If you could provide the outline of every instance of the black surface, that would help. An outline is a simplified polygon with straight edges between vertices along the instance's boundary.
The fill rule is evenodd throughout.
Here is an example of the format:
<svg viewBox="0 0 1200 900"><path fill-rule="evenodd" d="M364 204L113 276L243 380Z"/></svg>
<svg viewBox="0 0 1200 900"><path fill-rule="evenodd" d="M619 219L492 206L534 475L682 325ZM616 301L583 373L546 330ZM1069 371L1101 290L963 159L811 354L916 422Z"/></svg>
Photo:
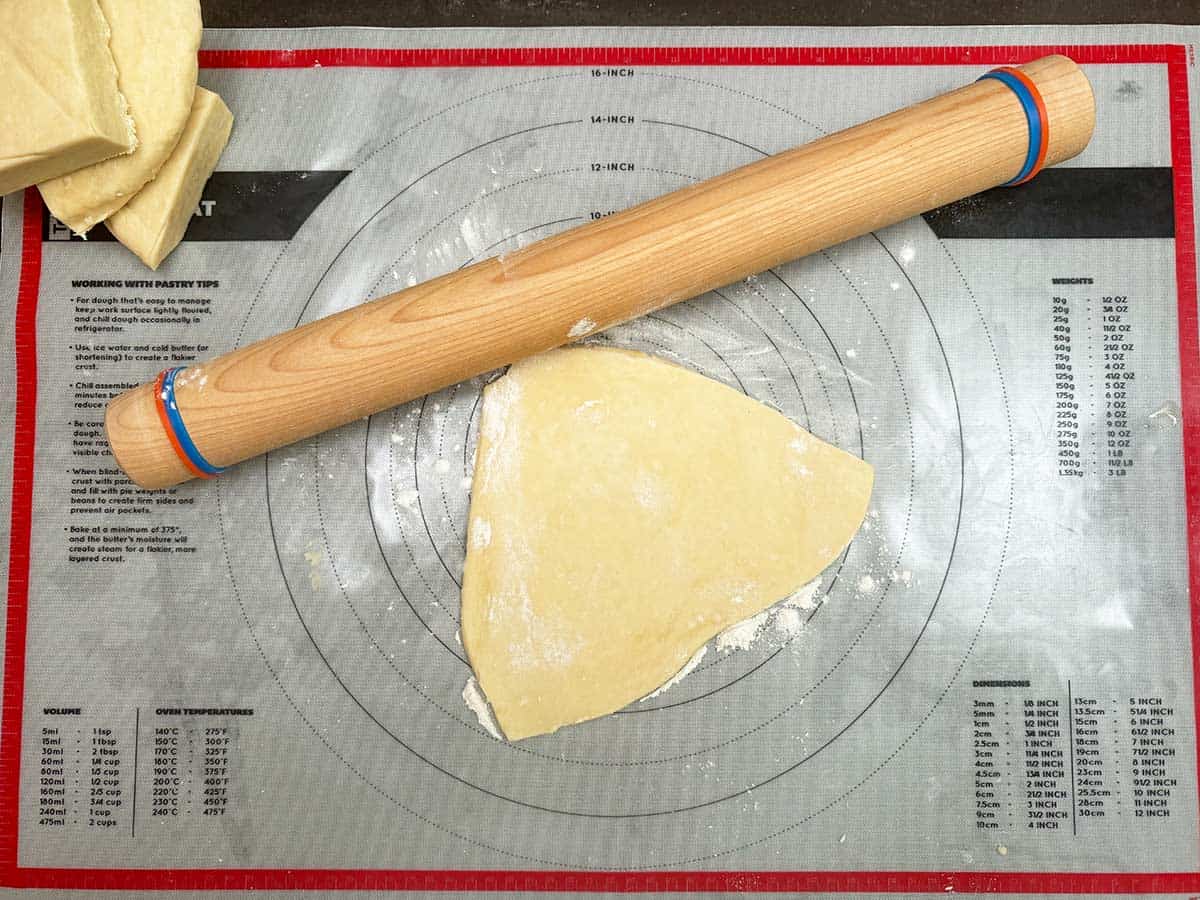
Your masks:
<svg viewBox="0 0 1200 900"><path fill-rule="evenodd" d="M320 203L350 172L326 170L322 171L216 171L205 185L200 203L203 214L193 217L184 236L184 241L266 241L289 240ZM83 238L71 234L65 226L46 215L43 224L44 240L83 242ZM106 228L101 227L87 233L88 242L116 240Z"/></svg>
<svg viewBox="0 0 1200 900"><path fill-rule="evenodd" d="M922 214L938 238L1172 238L1174 234L1173 184L1171 168L1051 168L1038 173L1032 181L1016 187L993 189Z"/></svg>
<svg viewBox="0 0 1200 900"><path fill-rule="evenodd" d="M386 0L297 0L283 3L270 0L202 0L206 26L218 27L366 25L400 27L475 26L527 27L532 26L797 25L814 26L1008 24L1084 24L1144 22L1200 24L1200 1L1192 0L1021 0L1017 2L890 0L809 0L756 0L750 3L731 0L618 0L600 3L593 0L424 0L420 2L390 2Z"/></svg>
<svg viewBox="0 0 1200 900"><path fill-rule="evenodd" d="M1039 173L1031 182L1017 187L993 189L922 214L932 231L941 239L1072 238L1104 239L1169 238L1174 236L1173 180L1171 168L1051 168ZM344 171L286 172L217 171L207 183L201 203L206 214L193 218L184 241L267 241L290 240L323 199L350 173ZM44 240L84 242L47 215L42 226ZM88 233L89 242L114 240L104 227Z"/></svg>

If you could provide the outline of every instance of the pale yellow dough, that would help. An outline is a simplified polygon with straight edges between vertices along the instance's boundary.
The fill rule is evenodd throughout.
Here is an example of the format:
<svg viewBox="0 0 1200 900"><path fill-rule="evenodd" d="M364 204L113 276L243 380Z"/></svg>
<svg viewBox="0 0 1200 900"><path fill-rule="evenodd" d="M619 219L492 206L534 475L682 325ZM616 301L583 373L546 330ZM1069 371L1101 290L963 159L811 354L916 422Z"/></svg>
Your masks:
<svg viewBox="0 0 1200 900"><path fill-rule="evenodd" d="M138 145L125 100L118 88L117 71L109 48L110 30L95 0L0 0L0 125L0 196L132 150Z"/></svg>
<svg viewBox="0 0 1200 900"><path fill-rule="evenodd" d="M106 220L108 229L150 268L155 269L180 241L198 205L204 186L229 138L233 120L232 114L217 94L197 86L191 114L176 148L155 179L139 191L131 201Z"/></svg>
<svg viewBox="0 0 1200 900"><path fill-rule="evenodd" d="M119 86L129 104L139 142L135 151L41 183L39 188L50 212L80 235L127 203L140 188L154 178L171 153L179 139L191 109L198 71L197 55L202 29L199 0L99 0L99 5L111 29L111 51L117 67Z"/></svg>
<svg viewBox="0 0 1200 900"><path fill-rule="evenodd" d="M485 390L470 515L462 600L462 638L472 666L506 736L514 741L610 713L652 692L682 668L701 646L730 625L757 613L811 581L846 547L863 520L874 474L867 463L812 436L777 412L713 380L644 354L610 348L561 349L518 363Z"/></svg>

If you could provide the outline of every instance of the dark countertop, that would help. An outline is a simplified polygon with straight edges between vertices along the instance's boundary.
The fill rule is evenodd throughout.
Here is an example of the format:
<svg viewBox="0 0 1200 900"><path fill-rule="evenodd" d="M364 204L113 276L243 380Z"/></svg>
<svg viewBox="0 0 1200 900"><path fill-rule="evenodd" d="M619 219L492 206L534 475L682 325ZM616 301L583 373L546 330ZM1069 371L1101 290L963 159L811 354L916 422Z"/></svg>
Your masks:
<svg viewBox="0 0 1200 900"><path fill-rule="evenodd" d="M975 0L772 0L706 2L702 0L427 0L404 2L389 0L202 0L205 24L212 27L368 25L398 27L481 26L506 27L571 26L760 25L825 26L908 25L1103 24L1141 22L1200 24L1200 3L1192 0L1021 0L1014 2Z"/></svg>

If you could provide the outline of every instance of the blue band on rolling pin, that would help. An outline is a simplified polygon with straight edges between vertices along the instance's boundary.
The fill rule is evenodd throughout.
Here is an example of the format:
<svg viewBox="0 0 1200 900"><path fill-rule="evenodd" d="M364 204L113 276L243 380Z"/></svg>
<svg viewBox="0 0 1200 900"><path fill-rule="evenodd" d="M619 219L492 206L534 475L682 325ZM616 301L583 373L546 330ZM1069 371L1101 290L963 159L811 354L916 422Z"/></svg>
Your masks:
<svg viewBox="0 0 1200 900"><path fill-rule="evenodd" d="M161 418L169 433L168 438L174 438L171 442L189 469L203 477L212 477L224 471L224 467L218 467L208 462L192 440L183 421L175 399L174 388L176 376L185 367L177 367L164 371L160 377L160 384L156 394Z"/></svg>
<svg viewBox="0 0 1200 900"><path fill-rule="evenodd" d="M1045 105L1032 80L1024 73L1012 68L1003 67L984 74L979 80L992 79L1003 83L1013 91L1021 105L1027 121L1029 142L1025 160L1017 175L1004 184L1004 186L1016 185L1029 180L1040 170L1044 162L1048 143L1048 124L1046 120Z"/></svg>

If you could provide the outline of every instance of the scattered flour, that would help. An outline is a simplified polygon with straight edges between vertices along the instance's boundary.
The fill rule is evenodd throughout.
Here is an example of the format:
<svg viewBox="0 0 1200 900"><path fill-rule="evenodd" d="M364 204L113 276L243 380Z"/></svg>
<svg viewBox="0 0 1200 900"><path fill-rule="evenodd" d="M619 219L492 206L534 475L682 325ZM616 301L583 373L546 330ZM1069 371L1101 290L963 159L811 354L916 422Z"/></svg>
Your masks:
<svg viewBox="0 0 1200 900"><path fill-rule="evenodd" d="M515 637L507 646L512 670L527 670L536 669L558 671L569 667L584 643L579 635L539 615L534 609L524 574L527 570L528 548L524 543L513 539L512 535L502 535L503 550L516 561L513 569L495 585L496 591L487 598L487 619L492 622L516 621L516 627L508 626Z"/></svg>
<svg viewBox="0 0 1200 900"><path fill-rule="evenodd" d="M588 317L584 317L573 325L567 334L568 338L578 338L586 336L596 329L596 322Z"/></svg>
<svg viewBox="0 0 1200 900"><path fill-rule="evenodd" d="M776 631L786 638L796 637L804 628L804 621L798 609L792 606L783 606L777 612L773 621Z"/></svg>
<svg viewBox="0 0 1200 900"><path fill-rule="evenodd" d="M596 399L586 400L574 409L574 415L593 423L598 423L604 418L603 407L603 401Z"/></svg>
<svg viewBox="0 0 1200 900"><path fill-rule="evenodd" d="M525 616L530 622L529 632L521 639L510 643L508 649L512 662L512 669L542 669L561 670L570 666L583 643L578 640L571 640L553 632L543 620L533 619L530 613Z"/></svg>
<svg viewBox="0 0 1200 900"><path fill-rule="evenodd" d="M806 628L806 620L802 612L814 610L819 604L816 597L822 581L818 578L800 588L775 607L768 610L772 617L772 623L777 634L786 640L797 636Z"/></svg>
<svg viewBox="0 0 1200 900"><path fill-rule="evenodd" d="M868 594L874 591L876 587L875 579L870 574L864 574L859 580L857 584L857 590L859 594Z"/></svg>
<svg viewBox="0 0 1200 900"><path fill-rule="evenodd" d="M905 244L901 249L899 253L899 258L902 263L906 265L912 262L916 254L915 248L910 244Z"/></svg>
<svg viewBox="0 0 1200 900"><path fill-rule="evenodd" d="M643 702L658 696L670 688L679 683L698 666L707 651L707 646L702 646L682 668L669 680L639 702Z"/></svg>
<svg viewBox="0 0 1200 900"><path fill-rule="evenodd" d="M310 549L306 550L304 554L305 559L309 567L309 579L311 588L315 591L320 589L321 583L320 567L323 559L323 555L321 550L310 544Z"/></svg>
<svg viewBox="0 0 1200 900"><path fill-rule="evenodd" d="M474 549L484 549L490 545L492 533L490 522L477 517L472 520L470 529L471 535L471 547Z"/></svg>
<svg viewBox="0 0 1200 900"><path fill-rule="evenodd" d="M518 379L511 373L488 386L480 426L481 433L488 443L487 452L478 471L482 490L515 476L519 449L517 445L520 426L518 404L522 395L522 389Z"/></svg>
<svg viewBox="0 0 1200 900"><path fill-rule="evenodd" d="M439 458L436 462L434 467L436 472L439 474L446 474L450 471L451 465L449 461L443 458Z"/></svg>
<svg viewBox="0 0 1200 900"><path fill-rule="evenodd" d="M799 589L783 601L783 607L793 607L800 610L811 611L818 606L816 595L821 586L821 579L817 578Z"/></svg>
<svg viewBox="0 0 1200 900"><path fill-rule="evenodd" d="M754 616L737 623L726 629L717 636L716 650L720 652L737 649L745 650L750 648L769 617L772 609L767 609Z"/></svg>
<svg viewBox="0 0 1200 900"><path fill-rule="evenodd" d="M728 592L730 602L736 605L740 605L744 603L748 596L752 596L758 591L759 587L758 583L753 581L736 581L730 580L722 584L721 590ZM703 621L704 617L699 617Z"/></svg>
<svg viewBox="0 0 1200 900"><path fill-rule="evenodd" d="M480 252L484 249L485 242L478 229L475 222L469 218L465 218L460 225L460 233L467 248L473 256L478 256Z"/></svg>
<svg viewBox="0 0 1200 900"><path fill-rule="evenodd" d="M490 708L474 676L470 676L462 691L462 697L466 705L475 715L480 725L494 738L498 740L503 740L503 736L495 722Z"/></svg>
<svg viewBox="0 0 1200 900"><path fill-rule="evenodd" d="M853 359L857 357L857 350L852 347L846 350L846 357Z"/></svg>
<svg viewBox="0 0 1200 900"><path fill-rule="evenodd" d="M802 478L811 477L813 471L803 464L802 458L807 454L810 446L804 436L797 436L787 444L793 455L788 460L790 467L795 474Z"/></svg>
<svg viewBox="0 0 1200 900"><path fill-rule="evenodd" d="M202 390L207 383L208 379L201 366L194 366L186 369L178 374L175 380L175 388L182 387L186 385L194 383L194 389L198 392Z"/></svg>
<svg viewBox="0 0 1200 900"><path fill-rule="evenodd" d="M652 510L661 508L665 491L660 479L656 478L653 474L645 470L640 470L634 480L632 486L634 496L638 504L643 508Z"/></svg>

